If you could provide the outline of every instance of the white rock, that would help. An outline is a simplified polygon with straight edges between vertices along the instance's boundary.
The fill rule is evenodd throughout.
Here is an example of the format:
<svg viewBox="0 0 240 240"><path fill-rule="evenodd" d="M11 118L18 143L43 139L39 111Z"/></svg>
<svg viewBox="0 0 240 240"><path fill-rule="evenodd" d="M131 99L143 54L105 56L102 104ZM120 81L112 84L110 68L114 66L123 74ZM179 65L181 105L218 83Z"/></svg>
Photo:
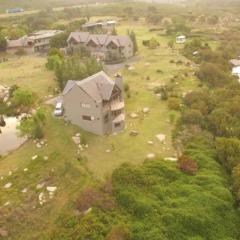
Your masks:
<svg viewBox="0 0 240 240"><path fill-rule="evenodd" d="M55 192L57 189L58 188L53 186L49 186L45 189L47 189L47 191L51 192Z"/></svg>
<svg viewBox="0 0 240 240"><path fill-rule="evenodd" d="M36 146L38 148L42 148L42 145L39 143L37 143Z"/></svg>
<svg viewBox="0 0 240 240"><path fill-rule="evenodd" d="M168 158L164 158L164 160L169 161L175 162L179 160L178 159L174 157L166 157Z"/></svg>
<svg viewBox="0 0 240 240"><path fill-rule="evenodd" d="M48 160L50 158L48 156L44 156L44 160Z"/></svg>
<svg viewBox="0 0 240 240"><path fill-rule="evenodd" d="M12 184L13 183L8 182L10 183L5 184L4 187L6 189L7 189L11 188Z"/></svg>
<svg viewBox="0 0 240 240"><path fill-rule="evenodd" d="M5 207L11 204L10 203L8 200L7 202L5 202L3 206Z"/></svg>
<svg viewBox="0 0 240 240"><path fill-rule="evenodd" d="M73 135L72 139L76 145L79 145L81 142L80 137L74 136Z"/></svg>
<svg viewBox="0 0 240 240"><path fill-rule="evenodd" d="M5 178L2 176L1 175L0 180L3 180Z"/></svg>
<svg viewBox="0 0 240 240"><path fill-rule="evenodd" d="M147 113L151 110L147 107L146 107L145 108L144 107L142 111L144 112L142 113Z"/></svg>
<svg viewBox="0 0 240 240"><path fill-rule="evenodd" d="M109 153L112 151L109 149L108 149L104 152Z"/></svg>
<svg viewBox="0 0 240 240"><path fill-rule="evenodd" d="M153 141L149 141L147 142L149 145L153 145Z"/></svg>
<svg viewBox="0 0 240 240"><path fill-rule="evenodd" d="M39 183L41 184L37 184L36 189L42 189L45 185L45 183Z"/></svg>
<svg viewBox="0 0 240 240"><path fill-rule="evenodd" d="M91 212L92 210L92 208L89 208L85 211L84 212L85 215Z"/></svg>
<svg viewBox="0 0 240 240"><path fill-rule="evenodd" d="M9 171L8 175L11 176L12 175L12 171Z"/></svg>
<svg viewBox="0 0 240 240"><path fill-rule="evenodd" d="M25 193L28 191L27 188L25 188L20 192Z"/></svg>
<svg viewBox="0 0 240 240"><path fill-rule="evenodd" d="M138 117L138 114L134 113L132 113L131 112L130 117L134 119Z"/></svg>
<svg viewBox="0 0 240 240"><path fill-rule="evenodd" d="M75 135L76 137L80 137L82 135L80 133L76 133Z"/></svg>
<svg viewBox="0 0 240 240"><path fill-rule="evenodd" d="M161 143L165 143L166 137L166 135L162 134L157 134L156 137Z"/></svg>
<svg viewBox="0 0 240 240"><path fill-rule="evenodd" d="M38 155L36 155L32 157L32 160L36 160L38 157Z"/></svg>
<svg viewBox="0 0 240 240"><path fill-rule="evenodd" d="M24 168L24 170L22 171L27 172L28 170L28 168Z"/></svg>
<svg viewBox="0 0 240 240"><path fill-rule="evenodd" d="M147 156L148 159L154 159L156 157L154 153L149 153Z"/></svg>

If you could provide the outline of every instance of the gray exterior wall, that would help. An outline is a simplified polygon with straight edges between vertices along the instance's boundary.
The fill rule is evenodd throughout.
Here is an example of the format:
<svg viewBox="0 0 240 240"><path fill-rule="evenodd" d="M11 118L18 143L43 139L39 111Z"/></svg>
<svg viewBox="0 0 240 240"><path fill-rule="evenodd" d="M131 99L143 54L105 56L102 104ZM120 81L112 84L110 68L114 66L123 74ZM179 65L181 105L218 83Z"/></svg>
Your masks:
<svg viewBox="0 0 240 240"><path fill-rule="evenodd" d="M65 113L64 114L67 120L71 121L70 122L79 126L85 130L94 133L98 135L104 135L105 133L103 129L103 124L101 104L97 103L88 96L82 89L77 86L74 86L63 98L63 104ZM83 115L90 116L94 118L92 121L84 120L82 117ZM82 104L89 104L91 108L86 108L82 107Z"/></svg>

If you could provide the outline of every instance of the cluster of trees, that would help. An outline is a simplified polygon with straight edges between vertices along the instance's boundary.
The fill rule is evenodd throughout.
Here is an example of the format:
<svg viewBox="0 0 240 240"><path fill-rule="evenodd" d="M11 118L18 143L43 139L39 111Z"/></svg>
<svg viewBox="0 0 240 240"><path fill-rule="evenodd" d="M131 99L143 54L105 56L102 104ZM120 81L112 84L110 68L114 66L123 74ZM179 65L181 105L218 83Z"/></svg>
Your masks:
<svg viewBox="0 0 240 240"><path fill-rule="evenodd" d="M224 35L220 46L214 51L207 45L200 41L195 41L186 45L184 51L187 57L191 50L198 51L198 55L196 58L190 57L200 65L196 75L203 84L201 89L187 94L183 101L184 106L180 120L178 123L178 136L181 140L182 145L181 148L189 142L193 136L197 134L207 141L215 154L216 158L231 178L233 192L236 196L237 203L240 203L240 160L239 156L240 150L240 107L239 103L240 99L240 85L237 79L231 76L229 61L232 56L236 46L230 47L226 42L227 36ZM239 47L239 37L231 38L231 43L235 42Z"/></svg>
<svg viewBox="0 0 240 240"><path fill-rule="evenodd" d="M53 70L55 73L56 79L61 90L62 89L64 88L68 80L81 80L102 70L102 65L94 58L88 57L84 57L77 55L72 56L68 57L64 57L61 52L57 49L52 49L49 53L47 61L46 66L49 70Z"/></svg>

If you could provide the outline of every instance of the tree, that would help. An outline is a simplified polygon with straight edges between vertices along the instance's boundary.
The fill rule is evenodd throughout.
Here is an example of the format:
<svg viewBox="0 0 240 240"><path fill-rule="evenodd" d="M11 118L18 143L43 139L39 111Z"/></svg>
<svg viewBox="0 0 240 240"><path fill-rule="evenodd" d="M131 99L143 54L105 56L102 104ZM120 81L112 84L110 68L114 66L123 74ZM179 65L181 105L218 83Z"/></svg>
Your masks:
<svg viewBox="0 0 240 240"><path fill-rule="evenodd" d="M26 90L18 89L14 91L13 96L13 102L16 106L20 106L25 107L23 106L29 107L33 104L34 100L34 96L33 95L30 91Z"/></svg>
<svg viewBox="0 0 240 240"><path fill-rule="evenodd" d="M0 53L2 51L6 51L7 45L7 41L4 36L5 35L0 34Z"/></svg>
<svg viewBox="0 0 240 240"><path fill-rule="evenodd" d="M40 139L43 138L44 135L43 128L45 121L46 116L45 115L45 110L41 108L37 110L37 112L31 118L23 119L18 127L22 135L25 135L31 138L36 138Z"/></svg>
<svg viewBox="0 0 240 240"><path fill-rule="evenodd" d="M69 35L68 32L63 32L65 33L61 33L53 37L50 41L50 47L53 48L63 48L67 46L67 39Z"/></svg>
<svg viewBox="0 0 240 240"><path fill-rule="evenodd" d="M128 31L128 34L133 43L133 51L134 55L138 50L138 48L135 32L134 31Z"/></svg>
<svg viewBox="0 0 240 240"><path fill-rule="evenodd" d="M199 70L196 74L199 79L203 82L207 83L210 87L220 87L230 82L231 78L231 77L229 74L222 70L221 66L213 63L202 63Z"/></svg>
<svg viewBox="0 0 240 240"><path fill-rule="evenodd" d="M233 168L239 164L240 164L240 140L236 138L228 138L222 137L216 139L216 146L217 156L219 160L228 171L231 172Z"/></svg>

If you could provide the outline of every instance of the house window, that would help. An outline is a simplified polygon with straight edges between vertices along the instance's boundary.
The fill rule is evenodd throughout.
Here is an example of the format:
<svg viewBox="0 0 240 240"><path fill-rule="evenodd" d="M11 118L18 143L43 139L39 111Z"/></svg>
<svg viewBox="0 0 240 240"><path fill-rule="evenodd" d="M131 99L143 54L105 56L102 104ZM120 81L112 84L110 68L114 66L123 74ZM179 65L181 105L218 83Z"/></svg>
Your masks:
<svg viewBox="0 0 240 240"><path fill-rule="evenodd" d="M81 107L84 108L91 108L91 105L86 103L81 103Z"/></svg>
<svg viewBox="0 0 240 240"><path fill-rule="evenodd" d="M83 115L82 118L83 120L92 121L94 120L94 117L92 116L87 115Z"/></svg>
<svg viewBox="0 0 240 240"><path fill-rule="evenodd" d="M121 126L121 123L115 123L114 125L116 128Z"/></svg>
<svg viewBox="0 0 240 240"><path fill-rule="evenodd" d="M104 123L107 123L109 120L109 115L107 113L104 117Z"/></svg>

